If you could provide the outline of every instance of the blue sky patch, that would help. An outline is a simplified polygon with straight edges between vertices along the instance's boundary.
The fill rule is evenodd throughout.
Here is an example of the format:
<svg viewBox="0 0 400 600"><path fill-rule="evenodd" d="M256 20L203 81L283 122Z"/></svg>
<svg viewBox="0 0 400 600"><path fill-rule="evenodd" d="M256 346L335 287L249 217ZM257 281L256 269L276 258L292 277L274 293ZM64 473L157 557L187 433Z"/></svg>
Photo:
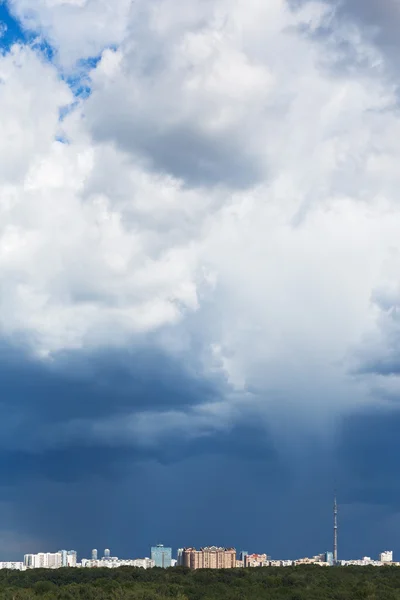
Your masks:
<svg viewBox="0 0 400 600"><path fill-rule="evenodd" d="M21 27L18 21L13 17L8 9L7 4L1 0L0 1L0 51L7 52L13 44L26 41L26 34Z"/></svg>
<svg viewBox="0 0 400 600"><path fill-rule="evenodd" d="M33 31L24 30L21 26L18 20L13 17L8 7L8 3L3 0L0 0L0 52L8 52L13 44L20 42L21 43L30 44L32 48L41 53L44 58L51 63L55 63L56 51L47 40ZM87 98L91 92L90 79L88 76L88 72L96 67L101 58L101 54L79 61L73 74L60 74L61 78L67 83L76 98L83 99ZM64 113L70 112L75 106L75 104L66 109ZM61 119L66 115L61 114Z"/></svg>

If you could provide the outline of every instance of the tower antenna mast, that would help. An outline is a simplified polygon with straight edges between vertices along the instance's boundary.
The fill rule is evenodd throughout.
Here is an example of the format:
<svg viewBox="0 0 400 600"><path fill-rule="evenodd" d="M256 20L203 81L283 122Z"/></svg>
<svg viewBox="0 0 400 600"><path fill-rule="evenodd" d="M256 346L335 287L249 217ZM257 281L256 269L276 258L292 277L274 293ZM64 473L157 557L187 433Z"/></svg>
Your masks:
<svg viewBox="0 0 400 600"><path fill-rule="evenodd" d="M335 491L334 500L333 514L334 516L334 534L333 557L333 561L334 565L336 565L338 560L337 549L337 544L338 528L337 517L338 513L337 502L336 493Z"/></svg>

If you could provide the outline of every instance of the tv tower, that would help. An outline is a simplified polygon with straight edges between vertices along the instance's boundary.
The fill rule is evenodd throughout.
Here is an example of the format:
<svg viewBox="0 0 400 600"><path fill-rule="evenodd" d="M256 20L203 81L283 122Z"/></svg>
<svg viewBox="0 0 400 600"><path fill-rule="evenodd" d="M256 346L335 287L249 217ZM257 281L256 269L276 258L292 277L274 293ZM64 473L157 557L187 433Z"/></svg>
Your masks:
<svg viewBox="0 0 400 600"><path fill-rule="evenodd" d="M337 503L336 493L335 492L334 501L333 513L334 517L334 538L333 543L334 541L333 550L333 564L336 565L338 560L337 551L337 537L338 531L337 516L338 512Z"/></svg>

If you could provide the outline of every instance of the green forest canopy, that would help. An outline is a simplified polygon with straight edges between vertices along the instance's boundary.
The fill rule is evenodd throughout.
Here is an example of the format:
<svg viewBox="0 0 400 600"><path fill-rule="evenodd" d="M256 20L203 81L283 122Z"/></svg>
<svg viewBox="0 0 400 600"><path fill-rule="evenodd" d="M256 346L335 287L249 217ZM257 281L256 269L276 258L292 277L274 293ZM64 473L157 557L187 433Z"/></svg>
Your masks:
<svg viewBox="0 0 400 600"><path fill-rule="evenodd" d="M192 571L179 567L164 570L157 568L146 570L129 567L114 569L92 569L66 568L54 570L36 569L23 572L0 570L0 600L29 600L38 598L51 600L238 600L400 600L400 567L336 567L300 566L275 568L271 567L223 570L204 570Z"/></svg>

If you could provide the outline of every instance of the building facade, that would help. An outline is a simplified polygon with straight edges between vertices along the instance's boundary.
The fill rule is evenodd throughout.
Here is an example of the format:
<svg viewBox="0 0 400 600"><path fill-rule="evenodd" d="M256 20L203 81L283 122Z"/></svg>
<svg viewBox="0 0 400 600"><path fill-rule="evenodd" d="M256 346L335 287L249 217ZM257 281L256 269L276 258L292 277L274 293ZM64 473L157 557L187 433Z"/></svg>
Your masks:
<svg viewBox="0 0 400 600"><path fill-rule="evenodd" d="M67 552L67 566L70 567L76 567L77 565L77 552L73 550L71 550Z"/></svg>
<svg viewBox="0 0 400 600"><path fill-rule="evenodd" d="M75 551L70 551L62 550L55 553L48 553L26 554L24 557L24 566L29 569L36 568L40 568L57 569L63 567L75 567L76 563L77 555Z"/></svg>
<svg viewBox="0 0 400 600"><path fill-rule="evenodd" d="M182 566L184 565L183 558L183 554L184 550L183 548L179 548L177 551L177 566Z"/></svg>
<svg viewBox="0 0 400 600"><path fill-rule="evenodd" d="M22 571L26 569L26 568L23 562L11 562L7 561L9 562L0 562L0 570L3 569L14 570L18 570Z"/></svg>
<svg viewBox="0 0 400 600"><path fill-rule="evenodd" d="M225 548L212 546L210 547L205 547L198 550L194 548L185 548L183 551L183 565L191 569L219 569L236 568L236 550L233 548Z"/></svg>
<svg viewBox="0 0 400 600"><path fill-rule="evenodd" d="M159 545L151 547L151 559L153 560L156 567L165 568L171 567L172 554L172 550L170 547L166 547L160 544Z"/></svg>
<svg viewBox="0 0 400 600"><path fill-rule="evenodd" d="M393 561L393 551L385 551L379 554L379 560L383 563L392 563Z"/></svg>
<svg viewBox="0 0 400 600"><path fill-rule="evenodd" d="M154 567L154 562L150 558L134 559L121 559L115 558L115 560L110 560L98 559L94 560L86 559L82 559L81 564L82 568L107 568L111 569L125 566L129 566L146 569Z"/></svg>
<svg viewBox="0 0 400 600"><path fill-rule="evenodd" d="M329 564L329 566L333 566L334 562L333 552L329 551L325 553L325 557L324 558L325 562Z"/></svg>
<svg viewBox="0 0 400 600"><path fill-rule="evenodd" d="M244 562L244 566L247 567L258 567L267 566L267 562L268 558L266 554L247 554L245 557Z"/></svg>

